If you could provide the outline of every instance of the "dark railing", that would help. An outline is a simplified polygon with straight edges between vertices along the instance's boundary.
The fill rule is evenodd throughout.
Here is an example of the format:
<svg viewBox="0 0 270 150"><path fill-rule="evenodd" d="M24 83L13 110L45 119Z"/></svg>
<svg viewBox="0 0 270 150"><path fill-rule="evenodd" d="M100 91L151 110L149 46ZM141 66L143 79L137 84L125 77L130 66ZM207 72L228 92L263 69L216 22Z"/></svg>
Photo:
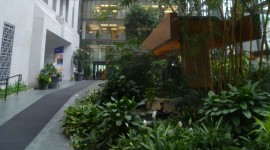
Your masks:
<svg viewBox="0 0 270 150"><path fill-rule="evenodd" d="M5 91L5 99L4 100L6 101L8 87L9 83L9 79L11 78L18 77L17 90L17 96L18 94L20 83L20 82L22 79L22 74L17 74L19 75L16 75L9 77L5 79L1 79L0 81L6 81L6 85L4 86L6 86Z"/></svg>

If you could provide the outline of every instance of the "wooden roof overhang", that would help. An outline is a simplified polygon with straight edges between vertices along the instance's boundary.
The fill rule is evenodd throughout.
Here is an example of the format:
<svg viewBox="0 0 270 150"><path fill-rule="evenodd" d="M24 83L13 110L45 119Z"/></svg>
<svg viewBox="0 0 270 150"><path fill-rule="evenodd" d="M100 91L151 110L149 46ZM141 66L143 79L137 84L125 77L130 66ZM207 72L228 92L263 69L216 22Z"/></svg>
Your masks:
<svg viewBox="0 0 270 150"><path fill-rule="evenodd" d="M177 15L172 13L170 14L168 14L163 20L150 35L146 38L142 44L142 49L151 51L154 55L159 57L163 57L168 53L176 52L178 54L180 46L179 41L179 25L177 17Z"/></svg>
<svg viewBox="0 0 270 150"><path fill-rule="evenodd" d="M234 41L237 42L244 41L248 41L261 38L260 26L255 24L254 17L249 16L245 16L237 20L233 27L232 23L228 21L223 21L215 17L191 16L178 17L176 14L168 14L160 24L156 28L145 40L142 44L142 49L151 51L154 55L160 58L163 58L169 54L177 55L181 54L182 58L182 64L181 66L183 74L187 77L188 84L194 88L201 88L210 87L211 85L210 63L209 58L209 50L215 48L226 46ZM234 37L227 37L233 35L232 32L235 34ZM194 50L196 52L194 55Z"/></svg>
<svg viewBox="0 0 270 150"><path fill-rule="evenodd" d="M180 46L187 44L188 40L185 40L185 37L190 36L195 36L199 34L204 34L204 42L207 42L207 47L210 49L221 47L228 44L232 43L232 39L228 38L225 34L231 35L232 29L231 23L228 21L222 21L216 17L202 16L190 16L178 17L177 14L171 13L167 14L163 20L149 36L143 41L142 45L142 49L151 51L155 56L160 57L164 57L168 53L174 53L178 55L179 53ZM236 21L234 29L235 35L235 42L248 41L261 38L261 34L260 25L253 23L257 21L253 18L257 17L245 16Z"/></svg>

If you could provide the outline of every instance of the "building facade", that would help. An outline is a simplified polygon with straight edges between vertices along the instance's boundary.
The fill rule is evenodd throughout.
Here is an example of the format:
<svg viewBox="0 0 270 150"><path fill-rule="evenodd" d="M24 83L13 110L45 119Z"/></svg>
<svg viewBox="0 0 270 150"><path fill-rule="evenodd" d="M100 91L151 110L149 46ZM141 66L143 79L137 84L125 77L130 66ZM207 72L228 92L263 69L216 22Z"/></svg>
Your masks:
<svg viewBox="0 0 270 150"><path fill-rule="evenodd" d="M98 71L106 69L106 55L110 46L112 46L120 42L126 41L126 36L125 31L126 33L125 23L124 18L125 20L126 15L129 11L129 8L119 8L117 5L118 0L83 0L82 5L82 11L81 16L82 14L81 29L81 34L80 39L81 37L80 47L86 51L89 54L85 60L86 64L89 64L90 69L94 75ZM159 9L159 6L150 0L148 1L140 0L135 3L146 8L154 8ZM162 13L164 14L172 12L170 8L166 8L162 7ZM105 19L101 17L101 12L109 12Z"/></svg>
<svg viewBox="0 0 270 150"><path fill-rule="evenodd" d="M17 74L22 74L22 80L27 83L31 87L37 86L37 76L45 64L55 64L59 72L61 72L64 80L69 80L73 75L72 56L75 49L79 47L78 21L80 0L28 0L24 1L10 0L2 0L0 3L0 39L1 43L0 60L0 80ZM63 61L57 61L57 59L61 59ZM0 82L0 84L4 84L4 82ZM15 79L10 81L15 82Z"/></svg>

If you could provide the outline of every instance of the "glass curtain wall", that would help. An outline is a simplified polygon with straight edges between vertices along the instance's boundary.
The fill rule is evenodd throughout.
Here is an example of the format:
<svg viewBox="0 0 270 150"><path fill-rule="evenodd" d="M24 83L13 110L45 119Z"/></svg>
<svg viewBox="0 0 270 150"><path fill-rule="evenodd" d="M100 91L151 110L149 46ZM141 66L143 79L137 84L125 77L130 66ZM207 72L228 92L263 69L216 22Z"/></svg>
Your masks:
<svg viewBox="0 0 270 150"><path fill-rule="evenodd" d="M128 11L128 8L119 10L117 6L115 5L115 1L111 0L83 0L82 9L81 37L81 48L85 49L85 50L88 55L85 62L92 66L94 61L106 61L106 55L108 47L112 46L116 43L125 41L126 39L124 21L125 16ZM177 12L179 16L183 15L198 16L215 16L219 18L230 18L233 4L234 4L235 0L222 0L221 7L214 9L212 7L211 11L208 11L208 7L205 0L187 0L171 6L175 12ZM154 3L149 0L148 2L142 1L136 2L146 8L154 8L159 9L162 15L173 12L170 7L166 7L162 6L157 3ZM258 7L259 12L255 12L261 14L261 20L265 20L266 18L265 14L268 9L268 4L267 0L254 0L254 6ZM98 17L102 12L109 11L110 12L107 18ZM268 24L267 29L267 43L270 43L270 27ZM256 43L261 43L258 39ZM257 44L259 49L260 44ZM247 12L246 15L250 15Z"/></svg>

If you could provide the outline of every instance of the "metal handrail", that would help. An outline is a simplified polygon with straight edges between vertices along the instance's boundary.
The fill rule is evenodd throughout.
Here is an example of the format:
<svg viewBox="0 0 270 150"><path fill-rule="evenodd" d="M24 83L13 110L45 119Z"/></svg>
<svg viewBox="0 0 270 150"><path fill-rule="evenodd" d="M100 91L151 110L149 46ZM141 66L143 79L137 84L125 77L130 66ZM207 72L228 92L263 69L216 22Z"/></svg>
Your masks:
<svg viewBox="0 0 270 150"><path fill-rule="evenodd" d="M7 92L7 91L10 77L11 78L18 77L17 91L17 96L18 94L20 82L22 79L22 74L17 74L19 75L16 75L9 77L5 79L0 79L0 81L6 81L5 95L5 99L4 99L6 102Z"/></svg>

